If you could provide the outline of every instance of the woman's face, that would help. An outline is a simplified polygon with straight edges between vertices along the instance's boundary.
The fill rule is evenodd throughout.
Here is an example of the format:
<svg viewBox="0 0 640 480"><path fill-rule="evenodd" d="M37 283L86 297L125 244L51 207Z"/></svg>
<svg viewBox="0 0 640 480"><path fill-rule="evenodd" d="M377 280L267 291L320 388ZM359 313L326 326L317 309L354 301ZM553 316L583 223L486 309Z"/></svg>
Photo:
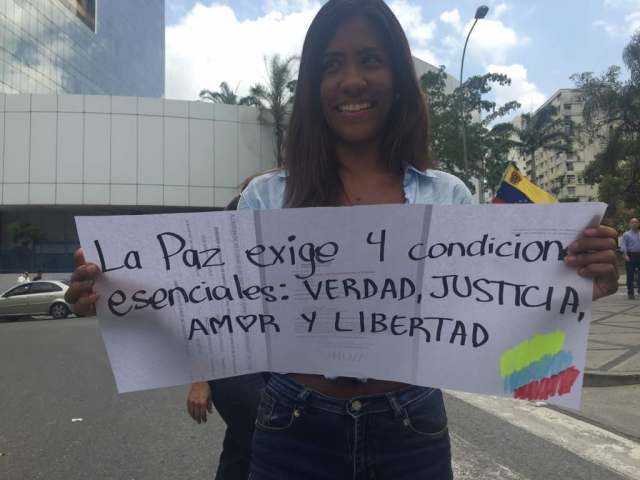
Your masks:
<svg viewBox="0 0 640 480"><path fill-rule="evenodd" d="M377 142L392 104L394 95L392 74L388 54L378 35L364 18L356 18L340 26L324 53L323 64L323 74L320 85L320 92L324 116L330 128L341 143L351 145L364 145Z"/></svg>

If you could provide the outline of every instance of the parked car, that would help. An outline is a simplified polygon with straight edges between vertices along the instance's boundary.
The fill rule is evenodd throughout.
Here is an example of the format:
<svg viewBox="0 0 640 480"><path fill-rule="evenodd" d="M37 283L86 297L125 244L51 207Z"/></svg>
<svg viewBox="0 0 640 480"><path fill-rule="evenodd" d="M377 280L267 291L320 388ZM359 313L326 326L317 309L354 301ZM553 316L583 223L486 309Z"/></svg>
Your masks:
<svg viewBox="0 0 640 480"><path fill-rule="evenodd" d="M65 283L60 281L50 280L38 281L28 282L12 287L0 296L0 317L16 318L20 317L36 315L49 315L56 319L66 318L71 313L71 309L64 299L64 295L69 286Z"/></svg>

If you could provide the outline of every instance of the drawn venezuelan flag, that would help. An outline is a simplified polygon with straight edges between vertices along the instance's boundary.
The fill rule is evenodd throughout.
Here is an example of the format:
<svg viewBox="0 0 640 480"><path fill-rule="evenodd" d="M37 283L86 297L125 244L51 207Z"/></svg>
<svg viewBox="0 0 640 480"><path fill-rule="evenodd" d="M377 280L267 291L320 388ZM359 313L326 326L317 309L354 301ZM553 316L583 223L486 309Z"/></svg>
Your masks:
<svg viewBox="0 0 640 480"><path fill-rule="evenodd" d="M504 387L505 391L513 394L514 398L532 400L546 400L551 397L568 394L571 390L580 373L573 365L573 359L570 352L563 350L566 334L559 330L548 334L536 335L529 339L522 342L501 355L500 364L501 375L504 380Z"/></svg>

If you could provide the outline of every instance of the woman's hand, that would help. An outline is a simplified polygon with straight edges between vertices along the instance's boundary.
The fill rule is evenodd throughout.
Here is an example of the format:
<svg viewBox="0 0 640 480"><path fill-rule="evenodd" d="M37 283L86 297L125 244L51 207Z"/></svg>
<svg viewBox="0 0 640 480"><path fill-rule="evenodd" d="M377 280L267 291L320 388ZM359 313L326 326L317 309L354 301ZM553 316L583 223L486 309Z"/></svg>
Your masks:
<svg viewBox="0 0 640 480"><path fill-rule="evenodd" d="M96 309L95 304L98 297L93 288L96 279L100 273L98 266L92 263L87 263L84 256L83 250L80 248L74 252L74 271L71 277L70 285L65 294L65 301L71 305L75 314L83 316L96 315Z"/></svg>
<svg viewBox="0 0 640 480"><path fill-rule="evenodd" d="M212 413L212 406L210 386L209 386L208 382L197 382L192 384L187 399L187 408L191 417L199 424L207 421L207 412Z"/></svg>
<svg viewBox="0 0 640 480"><path fill-rule="evenodd" d="M568 246L568 254L564 260L567 265L577 268L580 276L593 279L593 301L614 293L618 290L618 282L619 276L616 259L617 233L613 228L602 225L596 228L589 228L585 230L582 237Z"/></svg>

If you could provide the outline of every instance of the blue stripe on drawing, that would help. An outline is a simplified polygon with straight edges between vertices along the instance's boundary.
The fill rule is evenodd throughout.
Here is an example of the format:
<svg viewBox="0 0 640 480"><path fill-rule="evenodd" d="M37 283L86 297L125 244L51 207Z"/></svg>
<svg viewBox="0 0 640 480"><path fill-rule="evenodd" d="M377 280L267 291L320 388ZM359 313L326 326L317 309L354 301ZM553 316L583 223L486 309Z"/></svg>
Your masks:
<svg viewBox="0 0 640 480"><path fill-rule="evenodd" d="M503 200L507 203L533 203L525 194L516 188L506 182L502 182L495 196Z"/></svg>
<svg viewBox="0 0 640 480"><path fill-rule="evenodd" d="M570 367L573 362L571 353L565 351L561 351L556 354L551 356L545 356L539 361L531 364L522 370L515 372L504 379L504 387L506 392L512 392L521 387L533 381L540 380L547 377L555 375Z"/></svg>

